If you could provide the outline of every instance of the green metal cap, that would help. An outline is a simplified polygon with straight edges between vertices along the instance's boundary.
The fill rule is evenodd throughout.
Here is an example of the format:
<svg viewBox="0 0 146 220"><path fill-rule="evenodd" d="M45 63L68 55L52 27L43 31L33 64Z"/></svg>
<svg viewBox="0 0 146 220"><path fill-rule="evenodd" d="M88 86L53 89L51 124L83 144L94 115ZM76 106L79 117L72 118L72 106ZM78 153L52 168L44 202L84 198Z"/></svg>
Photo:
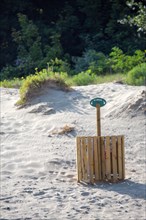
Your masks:
<svg viewBox="0 0 146 220"><path fill-rule="evenodd" d="M106 104L106 100L105 100L101 98L97 98L99 97L95 98L90 101L90 105L94 107L96 107L97 104L99 104L101 108L102 107Z"/></svg>

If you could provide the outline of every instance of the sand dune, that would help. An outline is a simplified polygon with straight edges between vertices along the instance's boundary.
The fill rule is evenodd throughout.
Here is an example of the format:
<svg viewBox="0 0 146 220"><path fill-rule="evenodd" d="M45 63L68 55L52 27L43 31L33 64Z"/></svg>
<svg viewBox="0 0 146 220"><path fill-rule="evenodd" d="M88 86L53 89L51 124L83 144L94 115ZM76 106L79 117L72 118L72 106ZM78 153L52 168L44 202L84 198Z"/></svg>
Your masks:
<svg viewBox="0 0 146 220"><path fill-rule="evenodd" d="M146 163L145 140L146 121L145 115L146 111L145 104L145 86L138 87L123 85L115 83L74 87L71 92L66 92L49 88L41 95L33 100L26 108L19 109L14 105L19 98L19 90L0 88L1 100L1 124L0 128L1 148L1 220L20 219L35 220L50 219L48 220L57 219L110 220L114 220L118 219L125 220L146 220L145 204L146 196L146 177L145 173ZM96 97L100 97L106 99L107 103L101 110L102 135L125 135L125 155L126 177L124 181L115 184L109 183L100 183L93 186L89 185L85 186L77 183L76 176L76 136L84 136L96 135L96 114L95 109L90 104L90 100ZM69 132L63 132L65 125L72 128Z"/></svg>

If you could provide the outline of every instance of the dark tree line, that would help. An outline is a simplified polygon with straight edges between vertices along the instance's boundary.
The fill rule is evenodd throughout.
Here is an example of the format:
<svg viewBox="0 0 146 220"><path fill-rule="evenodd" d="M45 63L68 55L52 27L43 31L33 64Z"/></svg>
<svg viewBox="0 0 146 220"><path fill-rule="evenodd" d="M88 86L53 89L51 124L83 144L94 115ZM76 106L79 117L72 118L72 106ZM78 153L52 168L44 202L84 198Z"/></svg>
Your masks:
<svg viewBox="0 0 146 220"><path fill-rule="evenodd" d="M56 58L66 60L72 67L74 64L74 60L86 51L91 49L108 55L114 46L118 47L128 54L133 53L136 49L144 50L146 42L145 33L138 33L135 26L130 26L127 24L122 24L118 21L124 18L125 15L132 15L137 13L137 7L133 10L126 5L126 0L48 0L0 0L0 6L1 10L0 17L0 68L2 69L6 66L19 66L18 72L22 71L22 74L15 73L21 76L28 74L28 71L32 73L35 67L44 68L47 63ZM24 66L28 67L23 73ZM144 5L146 1L139 1Z"/></svg>

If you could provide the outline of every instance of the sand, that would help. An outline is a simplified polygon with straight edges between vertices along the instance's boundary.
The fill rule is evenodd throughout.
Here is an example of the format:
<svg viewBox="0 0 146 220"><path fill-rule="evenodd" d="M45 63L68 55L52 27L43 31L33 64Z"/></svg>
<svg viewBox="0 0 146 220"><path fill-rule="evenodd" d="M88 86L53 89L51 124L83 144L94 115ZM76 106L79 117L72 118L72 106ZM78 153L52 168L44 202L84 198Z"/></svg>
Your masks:
<svg viewBox="0 0 146 220"><path fill-rule="evenodd" d="M114 83L74 87L72 91L66 92L48 87L40 96L32 100L31 104L23 108L19 109L14 105L19 98L19 91L15 89L0 88L1 100L1 124L0 128L1 148L1 195L0 199L1 205L1 220L28 220L59 219L64 220L68 219L99 220L146 220L146 177L145 173L146 169L146 160L145 139L146 131L145 86L137 87ZM106 99L107 103L101 110L101 117L102 135L125 135L125 168L126 176L125 180L118 183L101 183L93 185L85 185L77 183L76 160L76 136L91 136L96 135L96 109L90 105L90 100L96 97L100 97ZM71 127L71 131L64 133L64 126Z"/></svg>

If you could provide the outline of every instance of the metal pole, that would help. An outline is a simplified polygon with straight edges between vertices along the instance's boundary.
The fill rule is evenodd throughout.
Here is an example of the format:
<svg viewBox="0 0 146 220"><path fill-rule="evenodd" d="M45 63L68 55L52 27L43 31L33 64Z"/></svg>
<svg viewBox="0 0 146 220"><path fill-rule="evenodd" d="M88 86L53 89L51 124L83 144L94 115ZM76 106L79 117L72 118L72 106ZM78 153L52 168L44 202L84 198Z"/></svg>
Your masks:
<svg viewBox="0 0 146 220"><path fill-rule="evenodd" d="M100 116L100 105L98 104L96 105L97 115L97 136L101 136L101 129Z"/></svg>

